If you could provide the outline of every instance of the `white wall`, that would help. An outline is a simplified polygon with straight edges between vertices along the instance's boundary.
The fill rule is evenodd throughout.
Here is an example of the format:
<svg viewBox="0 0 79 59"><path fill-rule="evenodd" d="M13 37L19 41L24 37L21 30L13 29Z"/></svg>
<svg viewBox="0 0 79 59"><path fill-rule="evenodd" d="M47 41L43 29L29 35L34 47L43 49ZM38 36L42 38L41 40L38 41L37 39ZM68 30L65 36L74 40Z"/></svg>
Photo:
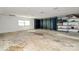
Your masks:
<svg viewBox="0 0 79 59"><path fill-rule="evenodd" d="M0 16L0 33L8 32L12 32L21 30L34 29L34 19L30 18L26 18L13 16ZM26 20L30 21L30 25L28 26L19 26L18 24L18 20Z"/></svg>

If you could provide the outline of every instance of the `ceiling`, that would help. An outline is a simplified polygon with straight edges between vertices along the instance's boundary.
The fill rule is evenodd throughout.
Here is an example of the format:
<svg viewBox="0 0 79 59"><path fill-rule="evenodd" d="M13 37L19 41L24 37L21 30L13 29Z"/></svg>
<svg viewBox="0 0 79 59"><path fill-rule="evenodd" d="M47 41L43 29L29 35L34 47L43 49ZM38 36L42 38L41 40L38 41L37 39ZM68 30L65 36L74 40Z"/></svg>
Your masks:
<svg viewBox="0 0 79 59"><path fill-rule="evenodd" d="M50 17L59 16L71 14L78 14L79 12L79 8L77 7L0 7L0 15L10 15L23 16L29 17L33 18L31 17L36 18L41 18Z"/></svg>

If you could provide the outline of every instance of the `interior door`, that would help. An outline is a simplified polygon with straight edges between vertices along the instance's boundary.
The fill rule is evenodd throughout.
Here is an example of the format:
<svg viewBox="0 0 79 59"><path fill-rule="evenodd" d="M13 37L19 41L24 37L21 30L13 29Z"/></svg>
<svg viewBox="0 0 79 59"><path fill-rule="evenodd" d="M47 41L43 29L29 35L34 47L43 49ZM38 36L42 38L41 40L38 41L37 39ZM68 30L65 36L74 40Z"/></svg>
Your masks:
<svg viewBox="0 0 79 59"><path fill-rule="evenodd" d="M39 19L35 19L34 21L34 25L35 29L40 29L40 20Z"/></svg>

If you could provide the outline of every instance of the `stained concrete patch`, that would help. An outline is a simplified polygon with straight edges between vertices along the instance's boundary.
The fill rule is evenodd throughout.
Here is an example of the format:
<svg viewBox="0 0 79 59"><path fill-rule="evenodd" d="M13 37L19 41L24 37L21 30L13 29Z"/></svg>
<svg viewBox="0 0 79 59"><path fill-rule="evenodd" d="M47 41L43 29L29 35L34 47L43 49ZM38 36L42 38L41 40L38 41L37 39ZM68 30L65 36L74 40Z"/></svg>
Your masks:
<svg viewBox="0 0 79 59"><path fill-rule="evenodd" d="M12 46L8 47L9 48L5 50L9 51L22 51L24 47L18 46Z"/></svg>

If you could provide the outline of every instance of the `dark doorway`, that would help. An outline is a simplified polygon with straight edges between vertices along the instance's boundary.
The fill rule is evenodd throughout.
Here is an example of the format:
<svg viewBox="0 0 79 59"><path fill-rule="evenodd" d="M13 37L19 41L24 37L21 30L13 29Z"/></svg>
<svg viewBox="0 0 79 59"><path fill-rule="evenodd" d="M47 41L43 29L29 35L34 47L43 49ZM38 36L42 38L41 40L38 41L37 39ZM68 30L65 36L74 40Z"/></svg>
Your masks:
<svg viewBox="0 0 79 59"><path fill-rule="evenodd" d="M39 19L35 19L34 21L34 25L35 29L40 29L40 20Z"/></svg>
<svg viewBox="0 0 79 59"><path fill-rule="evenodd" d="M53 30L57 30L57 17L52 17L54 18L50 18L50 29Z"/></svg>
<svg viewBox="0 0 79 59"><path fill-rule="evenodd" d="M57 17L53 17L55 18L51 18L51 22L53 26L53 30L57 30Z"/></svg>
<svg viewBox="0 0 79 59"><path fill-rule="evenodd" d="M35 19L34 24L35 24L34 28L35 26L35 29L46 29L53 30L57 30L57 17L53 17L53 18L41 19Z"/></svg>

